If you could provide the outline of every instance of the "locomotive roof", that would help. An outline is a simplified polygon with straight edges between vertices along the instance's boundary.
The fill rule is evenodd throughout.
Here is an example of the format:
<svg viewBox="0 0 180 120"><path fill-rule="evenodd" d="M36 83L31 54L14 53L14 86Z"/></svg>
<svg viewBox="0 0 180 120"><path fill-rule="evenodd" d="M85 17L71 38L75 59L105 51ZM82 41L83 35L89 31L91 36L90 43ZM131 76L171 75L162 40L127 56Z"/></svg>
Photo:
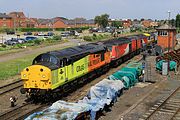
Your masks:
<svg viewBox="0 0 180 120"><path fill-rule="evenodd" d="M83 57L91 53L99 53L97 52L105 51L106 49L106 47L104 45L100 45L96 43L89 43L89 44L77 46L68 48L62 50L52 51L47 53L55 56L60 59L67 58L70 60L78 59Z"/></svg>
<svg viewBox="0 0 180 120"><path fill-rule="evenodd" d="M126 44L124 43L129 43L130 41L130 40L124 37L120 37L122 38L119 38L111 40L105 41L103 44L107 46L117 45Z"/></svg>
<svg viewBox="0 0 180 120"><path fill-rule="evenodd" d="M54 69L56 69L62 65L60 61L60 60L64 60L68 62L65 64L70 64L75 61L80 59L88 55L89 54L93 53L97 53L105 51L107 51L107 47L102 44L101 45L96 43L88 43L90 44L83 45L67 48L62 50L58 50L45 53L39 55L33 60L33 64L38 64L46 66L53 70Z"/></svg>

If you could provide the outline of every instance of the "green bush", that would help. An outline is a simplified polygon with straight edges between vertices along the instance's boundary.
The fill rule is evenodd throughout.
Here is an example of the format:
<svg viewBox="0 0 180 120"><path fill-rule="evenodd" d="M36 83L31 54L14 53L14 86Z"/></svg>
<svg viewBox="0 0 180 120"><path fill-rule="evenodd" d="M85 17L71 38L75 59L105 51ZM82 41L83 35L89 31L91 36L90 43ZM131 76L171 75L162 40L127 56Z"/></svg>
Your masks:
<svg viewBox="0 0 180 120"><path fill-rule="evenodd" d="M8 31L14 31L14 29L10 28L5 28L1 27L0 29L0 33L4 33Z"/></svg>
<svg viewBox="0 0 180 120"><path fill-rule="evenodd" d="M84 38L83 39L87 41L98 40L100 40L105 39L111 37L109 35L105 34L104 35L100 34L99 35L93 34L93 36L84 36Z"/></svg>
<svg viewBox="0 0 180 120"><path fill-rule="evenodd" d="M55 40L61 40L61 36L57 35L55 37L54 35L52 39Z"/></svg>
<svg viewBox="0 0 180 120"><path fill-rule="evenodd" d="M4 48L6 48L8 46L5 44L0 45Z"/></svg>
<svg viewBox="0 0 180 120"><path fill-rule="evenodd" d="M33 43L33 40L29 40L29 41L26 42L28 43Z"/></svg>
<svg viewBox="0 0 180 120"><path fill-rule="evenodd" d="M93 37L97 37L97 35L95 34L93 34Z"/></svg>
<svg viewBox="0 0 180 120"><path fill-rule="evenodd" d="M22 44L16 44L17 48L22 48Z"/></svg>
<svg viewBox="0 0 180 120"><path fill-rule="evenodd" d="M87 41L92 41L94 39L90 36L84 36L83 39Z"/></svg>
<svg viewBox="0 0 180 120"><path fill-rule="evenodd" d="M33 44L40 45L41 44L41 40L37 39L32 41L35 43Z"/></svg>
<svg viewBox="0 0 180 120"><path fill-rule="evenodd" d="M25 32L40 32L43 31L41 32L53 31L53 29L51 28L18 28L18 31ZM76 28L55 28L56 31L64 31L77 30L81 29L82 30L86 30L90 28L88 27L80 27Z"/></svg>
<svg viewBox="0 0 180 120"><path fill-rule="evenodd" d="M19 28L18 30L22 32L38 32L42 31L43 32L52 31L52 29L50 28Z"/></svg>

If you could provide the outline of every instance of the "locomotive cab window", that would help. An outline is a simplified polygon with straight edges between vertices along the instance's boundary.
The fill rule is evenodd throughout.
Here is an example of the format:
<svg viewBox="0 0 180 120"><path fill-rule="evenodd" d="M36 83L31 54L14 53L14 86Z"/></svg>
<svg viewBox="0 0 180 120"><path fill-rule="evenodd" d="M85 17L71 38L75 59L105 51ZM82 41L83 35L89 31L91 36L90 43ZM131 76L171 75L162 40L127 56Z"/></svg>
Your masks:
<svg viewBox="0 0 180 120"><path fill-rule="evenodd" d="M44 63L51 63L55 65L58 65L58 60L55 56L47 54L43 54L38 56L34 59L33 64Z"/></svg>

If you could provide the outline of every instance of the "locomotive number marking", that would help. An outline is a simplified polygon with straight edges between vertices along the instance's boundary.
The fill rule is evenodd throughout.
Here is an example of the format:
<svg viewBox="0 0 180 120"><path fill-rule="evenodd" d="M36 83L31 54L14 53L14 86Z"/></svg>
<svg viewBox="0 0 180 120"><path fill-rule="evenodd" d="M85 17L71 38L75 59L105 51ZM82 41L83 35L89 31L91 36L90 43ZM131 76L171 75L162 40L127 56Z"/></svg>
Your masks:
<svg viewBox="0 0 180 120"><path fill-rule="evenodd" d="M77 72L83 71L85 67L84 68L84 64L80 66L77 66L76 69Z"/></svg>

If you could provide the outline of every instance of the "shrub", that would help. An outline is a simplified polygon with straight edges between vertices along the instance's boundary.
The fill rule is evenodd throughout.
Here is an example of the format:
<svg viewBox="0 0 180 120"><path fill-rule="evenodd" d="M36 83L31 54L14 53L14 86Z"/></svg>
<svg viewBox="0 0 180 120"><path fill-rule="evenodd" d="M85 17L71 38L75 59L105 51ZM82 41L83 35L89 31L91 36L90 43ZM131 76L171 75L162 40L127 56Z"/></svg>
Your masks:
<svg viewBox="0 0 180 120"><path fill-rule="evenodd" d="M83 39L87 41L92 41L93 40L91 36L84 36Z"/></svg>
<svg viewBox="0 0 180 120"><path fill-rule="evenodd" d="M37 39L33 41L35 43L33 44L40 45L41 42L42 41Z"/></svg>
<svg viewBox="0 0 180 120"><path fill-rule="evenodd" d="M33 40L29 40L29 41L26 42L28 43L33 43Z"/></svg>
<svg viewBox="0 0 180 120"><path fill-rule="evenodd" d="M22 48L22 44L16 44L17 48Z"/></svg>
<svg viewBox="0 0 180 120"><path fill-rule="evenodd" d="M6 48L8 46L5 44L0 45L4 48Z"/></svg>
<svg viewBox="0 0 180 120"><path fill-rule="evenodd" d="M52 39L55 40L61 40L61 36L57 35L55 37L54 35Z"/></svg>
<svg viewBox="0 0 180 120"><path fill-rule="evenodd" d="M95 34L93 34L93 37L97 37L97 35Z"/></svg>

